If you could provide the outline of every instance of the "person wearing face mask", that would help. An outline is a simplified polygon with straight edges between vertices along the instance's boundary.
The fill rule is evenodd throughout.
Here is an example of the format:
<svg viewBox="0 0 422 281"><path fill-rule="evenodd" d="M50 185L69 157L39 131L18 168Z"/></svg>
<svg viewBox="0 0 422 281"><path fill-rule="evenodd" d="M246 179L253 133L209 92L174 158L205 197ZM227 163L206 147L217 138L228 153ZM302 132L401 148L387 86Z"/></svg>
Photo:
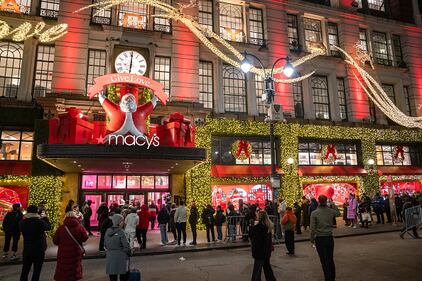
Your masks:
<svg viewBox="0 0 422 281"><path fill-rule="evenodd" d="M131 252L128 240L123 227L124 220L123 216L119 214L115 214L111 219L113 224L114 225L107 230L105 236L106 262L106 274L108 274L111 281L117 281L118 276L120 277L120 281L128 281L129 259Z"/></svg>

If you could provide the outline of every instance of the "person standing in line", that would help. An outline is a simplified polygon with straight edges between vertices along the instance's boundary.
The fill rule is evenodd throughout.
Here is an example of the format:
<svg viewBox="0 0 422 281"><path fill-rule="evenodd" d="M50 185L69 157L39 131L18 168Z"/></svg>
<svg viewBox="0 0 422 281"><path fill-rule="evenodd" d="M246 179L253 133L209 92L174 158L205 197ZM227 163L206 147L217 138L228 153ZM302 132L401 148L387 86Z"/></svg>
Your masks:
<svg viewBox="0 0 422 281"><path fill-rule="evenodd" d="M73 205L73 211L75 215L75 216L82 225L83 223L84 218L82 213L80 211L78 205Z"/></svg>
<svg viewBox="0 0 422 281"><path fill-rule="evenodd" d="M193 238L191 242L188 244L193 245L197 245L197 224L199 215L198 212L195 202L192 202L190 211L189 220L189 225L190 223Z"/></svg>
<svg viewBox="0 0 422 281"><path fill-rule="evenodd" d="M310 226L310 219L309 206L309 202L307 198L306 197L302 197L302 203L301 207L303 216L302 223L303 226L305 231L308 229L306 228Z"/></svg>
<svg viewBox="0 0 422 281"><path fill-rule="evenodd" d="M403 209L403 202L402 197L397 194L395 194L395 199L396 211L398 222L403 222L403 217L402 213Z"/></svg>
<svg viewBox="0 0 422 281"><path fill-rule="evenodd" d="M377 224L381 224L379 223L385 224L384 211L384 198L377 192L373 201L374 209L375 212L377 217Z"/></svg>
<svg viewBox="0 0 422 281"><path fill-rule="evenodd" d="M280 197L278 201L278 207L277 211L278 215L278 222L276 227L277 237L279 239L281 239L284 232L283 225L281 224L281 220L282 220L286 211L287 205L286 201L281 197Z"/></svg>
<svg viewBox="0 0 422 281"><path fill-rule="evenodd" d="M241 216L239 220L240 228L242 235L242 240L246 242L248 241L248 224L247 217L249 213L249 208L248 206L244 204L243 199L239 199L239 205L238 212L240 216Z"/></svg>
<svg viewBox="0 0 422 281"><path fill-rule="evenodd" d="M318 198L319 204L318 208L311 215L311 223L310 227L311 231L310 240L312 244L316 247L318 253L325 277L325 281L335 281L335 275L334 250L333 227L332 223L334 218L340 215L339 211L334 209L328 208L327 203L327 197L321 194Z"/></svg>
<svg viewBox="0 0 422 281"><path fill-rule="evenodd" d="M252 276L251 281L260 281L261 277L262 267L264 270L264 274L267 281L277 281L272 270L270 262L271 254L273 250L272 237L272 230L274 227L273 223L269 220L268 215L265 210L260 210L258 213L258 223L251 228L250 234L252 253L254 260L254 264Z"/></svg>
<svg viewBox="0 0 422 281"><path fill-rule="evenodd" d="M45 257L45 253L47 246L45 231L51 230L51 226L47 216L41 217L37 212L39 211L37 207L33 205L28 206L26 215L24 220L20 221L20 229L24 240L23 247L23 264L20 279L20 281L28 281L28 276L33 264L34 268L31 281L39 281L40 275Z"/></svg>
<svg viewBox="0 0 422 281"><path fill-rule="evenodd" d="M88 200L83 207L82 211L83 215L83 224L85 228L89 235L90 236L94 235L93 234L91 231L91 224L90 222L92 214L92 210L91 206L92 202L91 200Z"/></svg>
<svg viewBox="0 0 422 281"><path fill-rule="evenodd" d="M350 222L349 228L350 227L356 228L357 220L357 208L358 204L354 194L350 193L350 198L348 202L347 217L347 218Z"/></svg>
<svg viewBox="0 0 422 281"><path fill-rule="evenodd" d="M53 238L53 243L58 246L57 259L56 267L54 277L54 281L75 281L83 278L82 267L82 258L84 254L82 243L88 240L88 236L86 230L79 222L75 216L73 211L66 212L64 223L57 229Z"/></svg>
<svg viewBox="0 0 422 281"><path fill-rule="evenodd" d="M286 207L286 210L284 215L282 218L281 223L283 226L285 234L285 242L287 250L288 250L287 255L294 255L295 246L294 243L294 234L295 226L297 222L297 219L295 215L294 215L291 207Z"/></svg>
<svg viewBox="0 0 422 281"><path fill-rule="evenodd" d="M164 205L162 205L161 209L158 214L157 219L159 225L161 240L160 245L163 246L168 244L168 240L167 231L166 226L167 228L167 223L169 223L170 218L168 210L166 206Z"/></svg>
<svg viewBox="0 0 422 281"><path fill-rule="evenodd" d="M217 206L217 211L215 217L215 223L217 231L217 236L218 242L221 242L223 238L222 229L222 225L225 223L226 219L225 215L224 214L220 205Z"/></svg>
<svg viewBox="0 0 422 281"><path fill-rule="evenodd" d="M181 240L181 236L183 233L183 246L187 245L186 244L186 229L187 215L187 211L188 211L183 200L181 200L180 205L176 210L174 219L176 224L177 230L177 235L178 241L177 239L178 246L180 246Z"/></svg>
<svg viewBox="0 0 422 281"><path fill-rule="evenodd" d="M206 208L203 210L201 218L202 218L202 223L205 225L207 234L207 241L208 243L217 241L215 240L214 223L215 225L214 216L215 211L209 203ZM210 231L211 233L211 237L210 236ZM212 238L212 240L210 239L211 238Z"/></svg>
<svg viewBox="0 0 422 281"><path fill-rule="evenodd" d="M392 219L390 205L390 199L388 195L385 195L384 202L384 208L387 218L387 223L392 223Z"/></svg>
<svg viewBox="0 0 422 281"><path fill-rule="evenodd" d="M120 276L120 281L128 281L129 261L131 252L131 248L126 235L122 228L124 221L123 216L119 214L115 214L111 219L113 224L106 232L105 238L106 258L106 274L109 275L110 281L117 281L117 277ZM129 215L134 213L130 213Z"/></svg>
<svg viewBox="0 0 422 281"><path fill-rule="evenodd" d="M237 224L236 218L238 215L234 208L234 205L230 203L227 210L227 220L228 234L229 238L228 241L230 242L234 242L236 238L236 222Z"/></svg>
<svg viewBox="0 0 422 281"><path fill-rule="evenodd" d="M296 224L295 231L296 229L296 234L302 234L301 229L301 206L297 203L299 202L295 202L293 206L293 210L295 217L296 215L297 222L296 220Z"/></svg>
<svg viewBox="0 0 422 281"><path fill-rule="evenodd" d="M74 200L70 199L68 202L67 206L66 204L65 213L66 213L73 210L73 205L75 204Z"/></svg>
<svg viewBox="0 0 422 281"><path fill-rule="evenodd" d="M125 225L125 232L127 235L131 251L135 250L134 249L134 243L136 236L136 228L139 223L139 218L137 214L136 213L136 208L132 207L130 210L130 212L126 217L124 221Z"/></svg>
<svg viewBox="0 0 422 281"><path fill-rule="evenodd" d="M109 213L108 208L105 202L102 202L100 206L99 207L96 212L97 216L98 226L101 226L104 221L108 218Z"/></svg>
<svg viewBox="0 0 422 281"><path fill-rule="evenodd" d="M173 203L171 206L169 217L169 227L171 232L172 232L174 240L171 242L169 243L172 244L176 244L177 242L177 238L176 225L175 220L176 204Z"/></svg>
<svg viewBox="0 0 422 281"><path fill-rule="evenodd" d="M311 201L309 207L309 214L311 215L313 211L315 211L317 209L318 205L318 203L316 199L315 198L311 198Z"/></svg>
<svg viewBox="0 0 422 281"><path fill-rule="evenodd" d="M21 234L19 226L20 221L24 218L20 208L20 204L12 204L12 211L8 212L4 218L2 225L3 230L5 234L5 239L3 251L3 255L2 257L6 259L8 256L8 252L10 248L10 243L13 238L12 248L12 252L11 260L16 260L17 258L16 253L18 248L18 244Z"/></svg>
<svg viewBox="0 0 422 281"><path fill-rule="evenodd" d="M154 201L152 200L150 205L149 206L150 218L151 226L151 230L154 230L157 217L158 209L158 208Z"/></svg>
<svg viewBox="0 0 422 281"><path fill-rule="evenodd" d="M139 218L139 222L136 228L136 235L138 243L140 247L140 249L146 249L146 247L147 233L150 220L150 213L146 204L141 205L141 210L138 214ZM142 240L141 238L142 235Z"/></svg>
<svg viewBox="0 0 422 281"><path fill-rule="evenodd" d="M111 218L114 214L114 212L110 212L107 210L102 214L107 213L107 217L99 227L100 229L100 236L99 249L100 253L105 251L104 245L105 235L106 232L108 228L112 226L112 222Z"/></svg>
<svg viewBox="0 0 422 281"><path fill-rule="evenodd" d="M343 204L343 212L342 216L345 223L345 226L349 226L350 224L349 225L349 220L347 218L348 202L349 199L347 198L345 198L345 200Z"/></svg>

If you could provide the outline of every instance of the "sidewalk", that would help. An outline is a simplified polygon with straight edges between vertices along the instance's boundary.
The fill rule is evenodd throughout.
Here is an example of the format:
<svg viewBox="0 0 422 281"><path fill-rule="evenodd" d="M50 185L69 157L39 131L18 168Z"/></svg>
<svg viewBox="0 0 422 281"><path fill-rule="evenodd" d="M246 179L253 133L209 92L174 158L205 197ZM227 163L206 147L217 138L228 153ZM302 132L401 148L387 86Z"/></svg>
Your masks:
<svg viewBox="0 0 422 281"><path fill-rule="evenodd" d="M147 237L147 249L140 251L137 247L134 256L155 255L159 255L175 253L199 251L207 251L212 250L245 247L249 247L249 242L243 242L240 238L233 243L224 242L218 243L207 243L206 235L206 231L198 231L197 246L188 245L192 238L191 232L187 230L187 241L186 246L180 246L172 245L160 246L160 233L158 229L153 230L148 230ZM343 221L338 220L338 227L334 229L334 236L338 238L342 237L357 236L381 233L399 231L402 227L401 223L395 226L388 224L374 224L367 228L353 228L345 227ZM94 231L94 236L91 236L84 246L86 253L85 259L104 258L106 254L102 254L98 251L99 237L99 233ZM46 253L46 261L55 261L57 253L57 246L53 245L51 238L47 238L48 246ZM304 241L309 241L310 231L302 231L301 235L295 235L295 241L299 242ZM22 260L11 261L0 258L0 265L18 264ZM22 243L22 237L20 238L18 250L18 256L21 257ZM1 251L4 244L4 236L0 236L0 241ZM173 240L173 233L168 233L169 242ZM223 233L225 233L225 227L223 227ZM284 239L280 242L284 244Z"/></svg>

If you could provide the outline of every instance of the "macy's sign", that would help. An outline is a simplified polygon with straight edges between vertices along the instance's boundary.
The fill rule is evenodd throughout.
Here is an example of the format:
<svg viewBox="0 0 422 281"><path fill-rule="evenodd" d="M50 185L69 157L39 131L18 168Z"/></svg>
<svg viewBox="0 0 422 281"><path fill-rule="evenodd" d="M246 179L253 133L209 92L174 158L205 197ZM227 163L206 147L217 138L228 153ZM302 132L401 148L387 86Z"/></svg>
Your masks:
<svg viewBox="0 0 422 281"><path fill-rule="evenodd" d="M98 144L120 145L135 146L146 146L149 150L151 146L158 147L160 143L159 142L159 137L155 134L150 138L144 135L137 136L131 135L125 135L127 136L120 135L110 134L105 137L106 138L102 137L98 138Z"/></svg>

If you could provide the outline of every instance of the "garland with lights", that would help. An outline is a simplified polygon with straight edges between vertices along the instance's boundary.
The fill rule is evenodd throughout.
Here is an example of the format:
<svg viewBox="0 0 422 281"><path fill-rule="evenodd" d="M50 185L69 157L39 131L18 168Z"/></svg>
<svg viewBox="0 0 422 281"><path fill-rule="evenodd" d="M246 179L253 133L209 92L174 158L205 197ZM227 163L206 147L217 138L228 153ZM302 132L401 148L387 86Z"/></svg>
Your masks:
<svg viewBox="0 0 422 281"><path fill-rule="evenodd" d="M46 25L44 22L38 22L33 29L32 33L30 33L32 27L32 23L24 22L14 29L10 31L11 27L4 21L0 20L0 40L9 36L11 36L12 41L19 42L24 41L28 39L37 37L41 43L46 43L54 41L67 34L68 24L59 24L51 27L47 30L43 31Z"/></svg>
<svg viewBox="0 0 422 281"><path fill-rule="evenodd" d="M33 177L29 176L0 176L0 186L27 186L29 192L28 205L37 205L42 202L45 202L45 209L53 229L47 233L52 236L60 223L61 213L60 215L63 187L63 182L60 177L48 176L37 176Z"/></svg>

